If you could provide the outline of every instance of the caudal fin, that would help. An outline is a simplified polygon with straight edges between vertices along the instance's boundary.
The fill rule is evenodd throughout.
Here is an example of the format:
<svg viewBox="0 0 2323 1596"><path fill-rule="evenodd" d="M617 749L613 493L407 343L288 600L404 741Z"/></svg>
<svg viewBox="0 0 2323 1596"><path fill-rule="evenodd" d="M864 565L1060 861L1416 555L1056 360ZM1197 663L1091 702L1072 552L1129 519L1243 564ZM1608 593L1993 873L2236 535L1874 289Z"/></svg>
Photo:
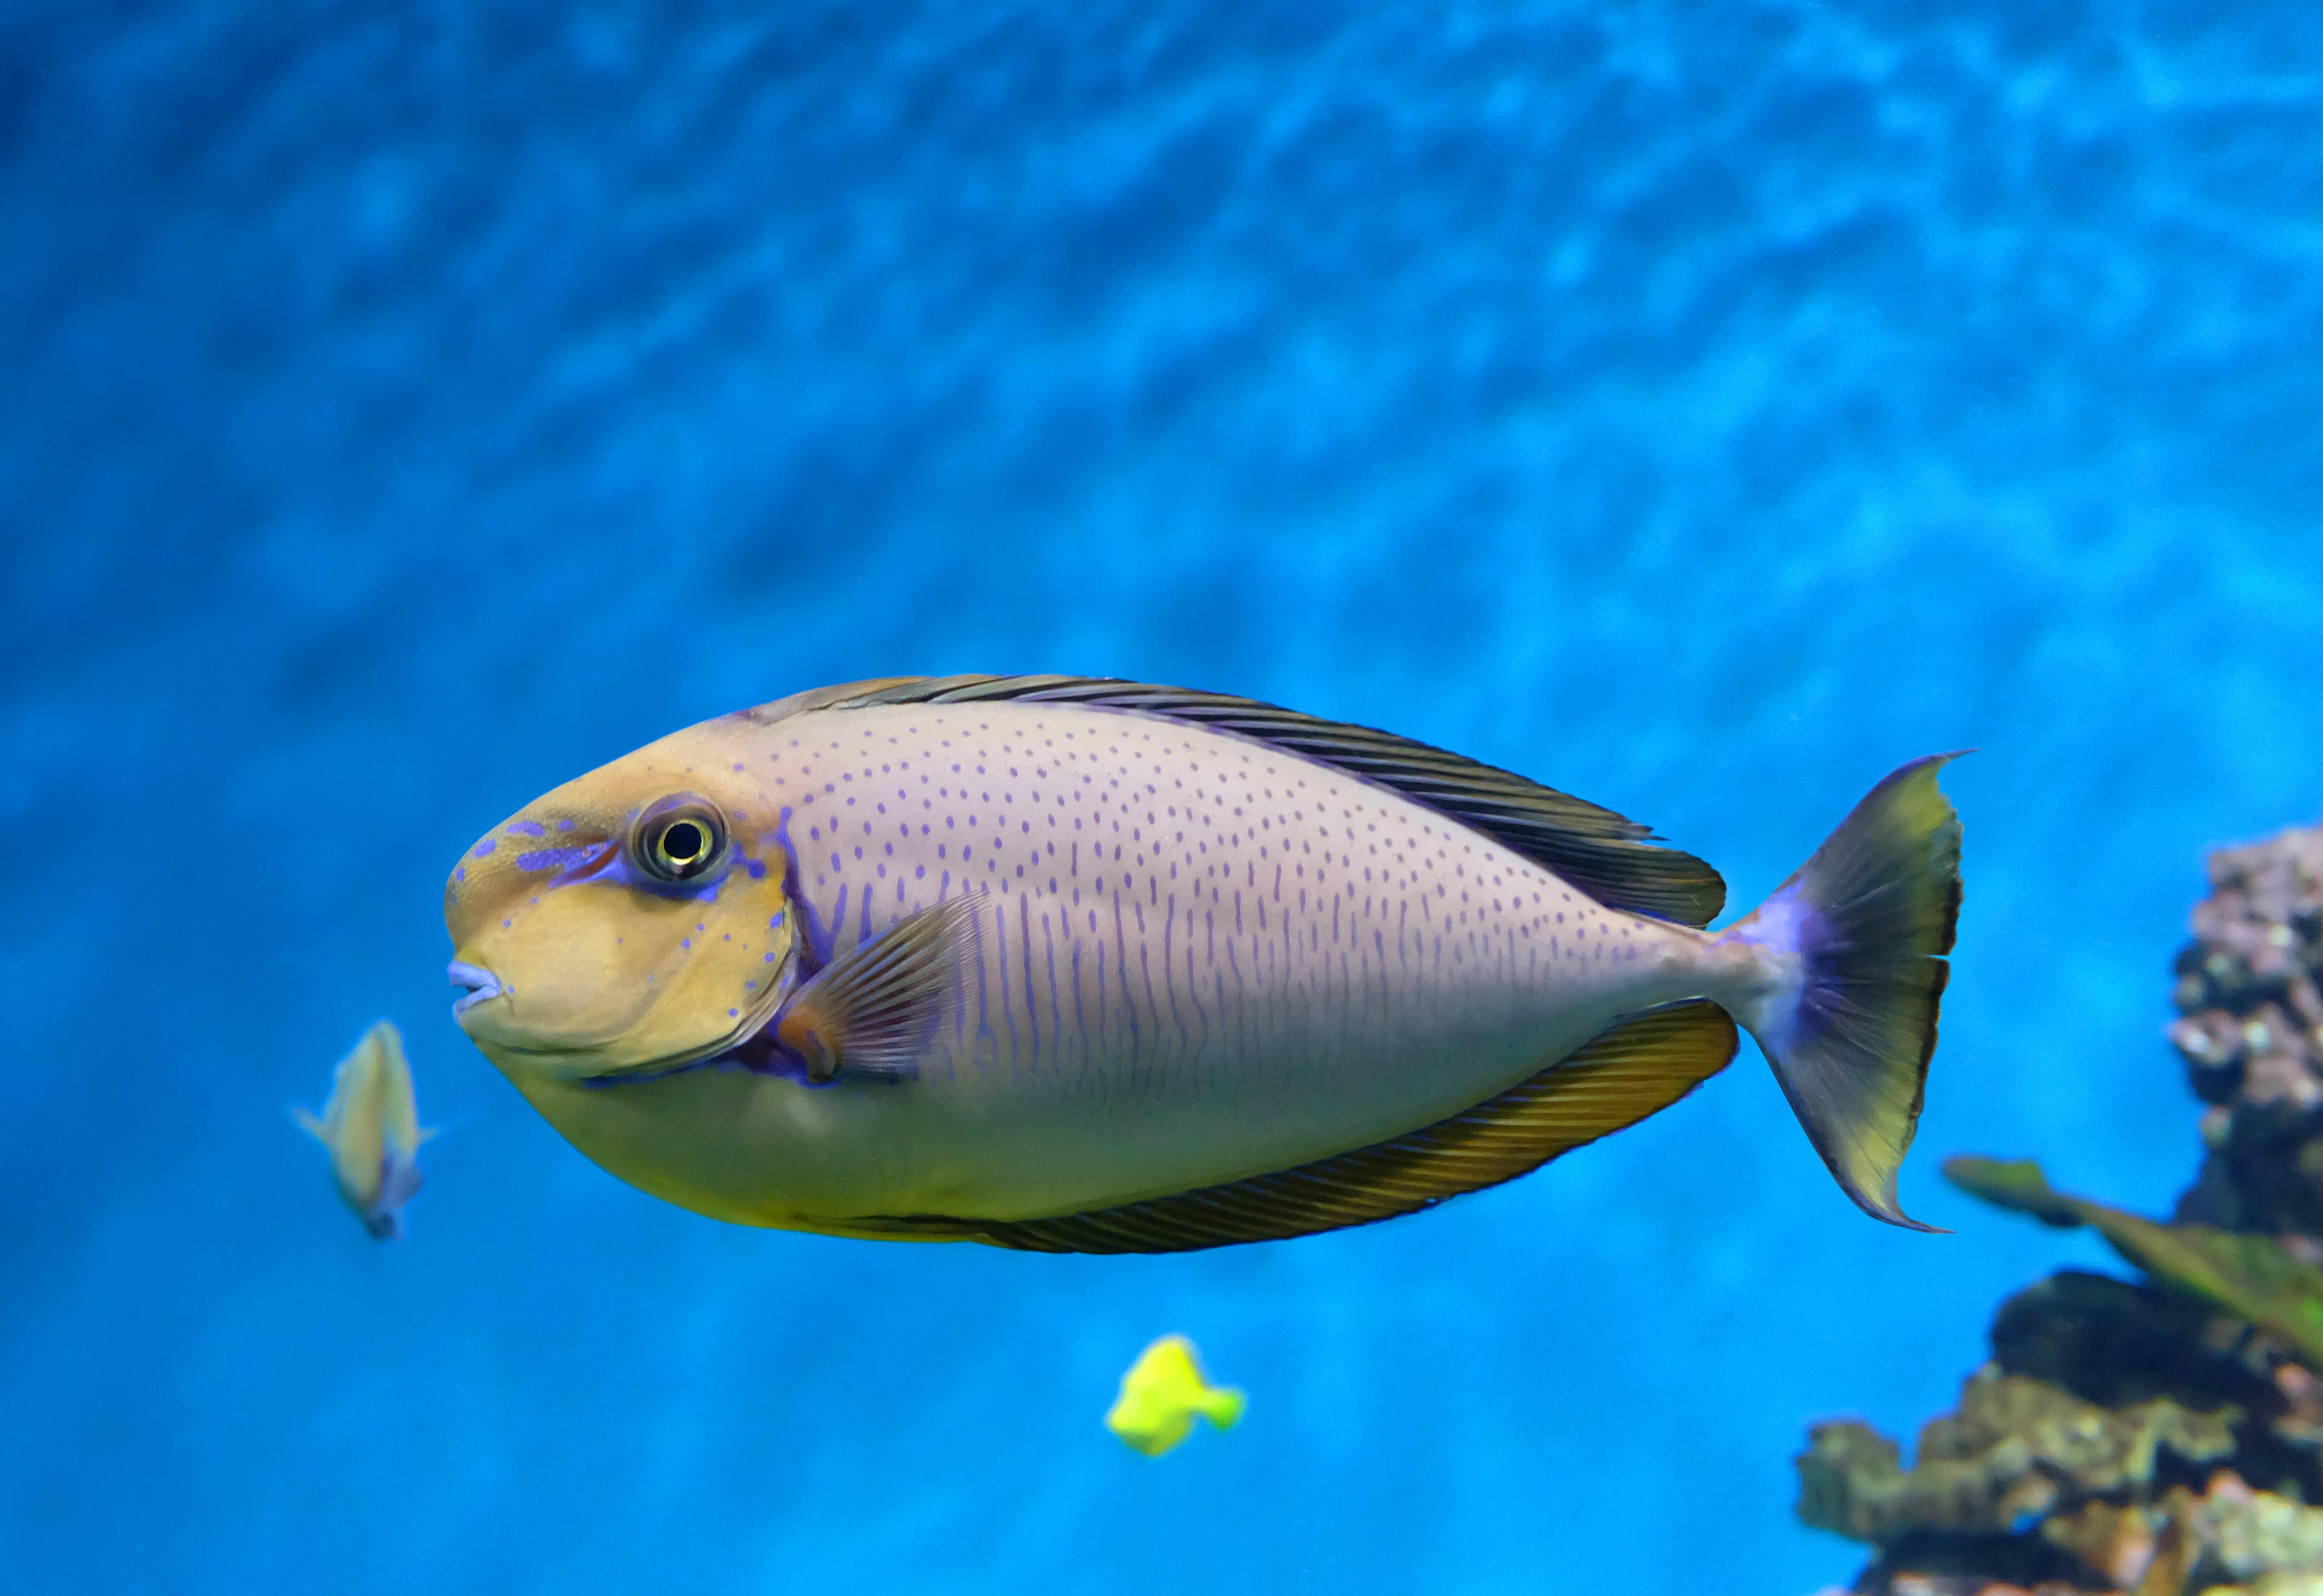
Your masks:
<svg viewBox="0 0 2323 1596"><path fill-rule="evenodd" d="M1961 894L1960 819L1937 785L1937 773L1955 754L1913 760L1882 780L1801 867L1753 913L1722 934L1721 941L1751 945L1766 980L1758 1000L1735 1011L1760 1044L1804 1128L1841 1188L1867 1214L1903 1227L1933 1230L1906 1216L1898 1206L1896 1178L1919 1118Z"/></svg>
<svg viewBox="0 0 2323 1596"><path fill-rule="evenodd" d="M1244 1415L1247 1401L1243 1391L1235 1388L1212 1388L1205 1392L1200 1405L1203 1414L1214 1426L1221 1430L1232 1429Z"/></svg>

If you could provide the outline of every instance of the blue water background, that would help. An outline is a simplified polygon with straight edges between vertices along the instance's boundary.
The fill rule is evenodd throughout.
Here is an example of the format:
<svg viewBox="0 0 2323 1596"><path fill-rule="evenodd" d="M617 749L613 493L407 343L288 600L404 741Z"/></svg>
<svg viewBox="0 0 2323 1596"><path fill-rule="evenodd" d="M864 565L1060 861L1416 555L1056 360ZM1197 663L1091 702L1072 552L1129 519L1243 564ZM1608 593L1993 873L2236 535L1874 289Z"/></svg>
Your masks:
<svg viewBox="0 0 2323 1596"><path fill-rule="evenodd" d="M2195 1110L2158 1032L2201 848L2318 814L2323 738L2323 12L2262 4L1253 4L457 5L12 0L0 11L0 1591L1733 1591L1800 1596L1861 1557L1792 1523L1790 1457L1813 1417L1852 1411L1905 1433L1949 1403L1999 1294L2090 1246L1979 1211L1934 1174L1951 1150L2044 1154L2061 1181L2154 1209L2192 1169ZM747 1232L656 1204L590 1166L527 1108L447 1019L440 882L466 843L542 789L684 723L809 685L879 674L1074 670L1226 688L1433 739L1616 806L1714 862L1749 906L1894 763L1979 744L1946 778L1967 819L1969 897L1907 1205L1951 1237L1879 1227L1836 1193L1754 1055L1671 1113L1511 1187L1366 1232L1169 1260L1056 1259ZM368 1242L286 1116L379 1014L406 1026L435 1142L404 1244ZM1097 1427L1121 1368L1171 1328L1253 1397L1246 1424L1152 1463Z"/></svg>

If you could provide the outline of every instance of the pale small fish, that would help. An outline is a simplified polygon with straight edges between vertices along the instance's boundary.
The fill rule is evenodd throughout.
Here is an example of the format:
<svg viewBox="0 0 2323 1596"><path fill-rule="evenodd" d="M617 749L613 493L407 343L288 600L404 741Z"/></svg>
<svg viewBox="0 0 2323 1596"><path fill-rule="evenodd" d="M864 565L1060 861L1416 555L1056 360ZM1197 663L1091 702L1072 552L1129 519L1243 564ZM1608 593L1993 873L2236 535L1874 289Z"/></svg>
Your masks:
<svg viewBox="0 0 2323 1596"><path fill-rule="evenodd" d="M1232 1429L1244 1413L1245 1399L1242 1390L1212 1385L1202 1370L1196 1347L1186 1336L1173 1334L1162 1336L1148 1345L1123 1377L1116 1399L1105 1417L1104 1424L1129 1446L1150 1456L1161 1456L1186 1440L1198 1414L1220 1430Z"/></svg>
<svg viewBox="0 0 2323 1596"><path fill-rule="evenodd" d="M892 679L811 692L683 730L545 794L473 846L446 884L457 1021L526 1097L588 1157L653 1195L727 1221L864 1237L963 1240L1043 1252L1162 1252L1299 1235L1403 1215L1506 1179L1670 1105L1730 1061L1749 1029L1839 1185L1868 1214L1905 1226L1895 1179L1918 1119L1960 897L1958 818L1935 781L1949 755L1915 759L1881 781L1814 855L1754 913L1712 935L1725 888L1714 870L1612 812L1421 743L1226 695L1053 675Z"/></svg>
<svg viewBox="0 0 2323 1596"><path fill-rule="evenodd" d="M419 1127L412 1078L399 1032L393 1023L383 1019L372 1025L335 1069L332 1089L320 1117L303 1109L293 1109L294 1120L325 1146L330 1154L334 1178L341 1197L375 1239L390 1239L401 1235L401 1209L420 1189L423 1178L415 1159L418 1146L435 1132Z"/></svg>

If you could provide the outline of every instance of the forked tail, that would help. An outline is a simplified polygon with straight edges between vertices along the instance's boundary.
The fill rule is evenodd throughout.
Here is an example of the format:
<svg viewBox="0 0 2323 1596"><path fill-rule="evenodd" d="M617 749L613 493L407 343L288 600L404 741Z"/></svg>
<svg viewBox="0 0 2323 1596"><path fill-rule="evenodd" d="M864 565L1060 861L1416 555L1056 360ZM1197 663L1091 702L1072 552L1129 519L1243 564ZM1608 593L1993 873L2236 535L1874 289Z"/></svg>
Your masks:
<svg viewBox="0 0 2323 1596"><path fill-rule="evenodd" d="M1731 1006L1764 1050L1797 1117L1842 1189L1867 1213L1899 1226L1932 1230L1904 1215L1897 1202L1896 1174L1919 1118L1962 890L1959 869L1961 830L1957 814L1937 785L1937 773L1955 754L1914 759L1879 782L1804 865L1753 913L1722 934L1719 941L1748 946L1761 976L1754 1001Z"/></svg>

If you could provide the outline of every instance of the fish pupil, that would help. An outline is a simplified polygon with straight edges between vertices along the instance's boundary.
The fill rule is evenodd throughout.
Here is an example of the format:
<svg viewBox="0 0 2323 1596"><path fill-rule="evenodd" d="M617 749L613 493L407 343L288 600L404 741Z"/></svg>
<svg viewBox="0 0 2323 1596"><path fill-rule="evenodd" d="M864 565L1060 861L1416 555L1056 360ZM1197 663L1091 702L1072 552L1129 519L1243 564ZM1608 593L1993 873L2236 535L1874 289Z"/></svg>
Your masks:
<svg viewBox="0 0 2323 1596"><path fill-rule="evenodd" d="M714 869L726 846L727 830L716 806L692 793L675 793L652 804L637 819L628 847L630 857L647 876L669 884L686 883Z"/></svg>

